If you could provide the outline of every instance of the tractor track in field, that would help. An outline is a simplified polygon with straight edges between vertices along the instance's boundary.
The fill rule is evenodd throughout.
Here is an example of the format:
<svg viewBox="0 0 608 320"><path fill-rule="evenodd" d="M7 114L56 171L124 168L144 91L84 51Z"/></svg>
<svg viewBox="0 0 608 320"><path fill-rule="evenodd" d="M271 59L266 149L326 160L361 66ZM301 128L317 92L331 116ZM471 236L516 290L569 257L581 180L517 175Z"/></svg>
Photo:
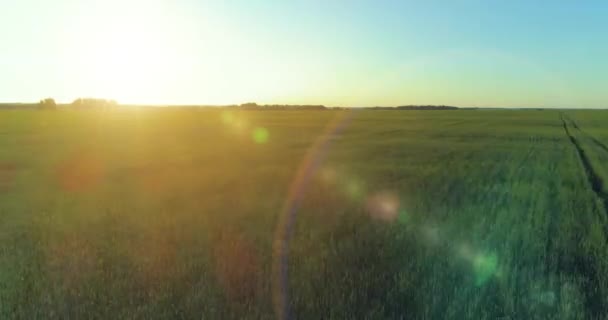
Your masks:
<svg viewBox="0 0 608 320"><path fill-rule="evenodd" d="M573 120L569 118L560 111L560 117L566 134L572 143L578 154L584 168L585 174L590 185L597 198L601 199L600 211L603 211L603 216L599 217L602 222L608 213L608 194L604 192L603 186L604 182L597 172L593 168L589 159L583 148L575 137L570 131L568 123L577 130L582 132ZM604 314L607 307L604 302L598 291L586 286L584 291L586 310L593 310L592 314ZM593 266L583 257L578 257L572 267L580 274L589 280L590 283L597 283L600 278L597 272L597 268ZM604 236L608 235L608 224L603 223ZM570 271L570 268L565 269Z"/></svg>
<svg viewBox="0 0 608 320"><path fill-rule="evenodd" d="M588 136L595 144L606 152L608 152L608 146L607 146L600 141L598 140L594 137L581 130L581 132L582 132Z"/></svg>
<svg viewBox="0 0 608 320"><path fill-rule="evenodd" d="M575 123L573 119L565 115L565 119L568 120L573 127L582 134L589 139L597 146L601 149L606 152L608 152L608 146L600 141L590 134L583 130Z"/></svg>
<svg viewBox="0 0 608 320"><path fill-rule="evenodd" d="M583 133L573 120L569 118L562 113L560 113L560 119L562 120L564 129L566 134L567 135L577 151L582 163L589 183L592 189L598 198L602 200L603 207L605 213L607 213L608 207L608 193L604 192L604 182L601 177L593 168L590 161L583 148L579 143L577 139L572 135L568 126L568 122L570 122L572 127Z"/></svg>

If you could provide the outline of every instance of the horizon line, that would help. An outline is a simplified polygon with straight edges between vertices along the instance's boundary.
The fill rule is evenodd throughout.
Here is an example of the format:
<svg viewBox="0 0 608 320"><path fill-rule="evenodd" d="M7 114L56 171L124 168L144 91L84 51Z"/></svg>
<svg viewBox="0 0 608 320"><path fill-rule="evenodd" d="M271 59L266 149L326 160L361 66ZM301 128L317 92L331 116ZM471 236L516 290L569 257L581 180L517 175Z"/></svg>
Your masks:
<svg viewBox="0 0 608 320"><path fill-rule="evenodd" d="M312 104L304 104L282 103L262 104L254 102L248 102L233 104L215 104L193 103L179 103L175 104L159 103L124 103L116 102L117 106L136 107L205 107L210 108L237 107L249 104L254 104L260 107L269 106L322 106L329 109L336 108L362 108L360 109L385 108L414 107L451 107L461 109L553 109L558 110L562 109L566 110L570 109L583 110L588 109L601 110L608 109L608 107L583 107L535 106L463 106L448 104L410 104L388 105L360 105L356 106L352 105L348 106L340 105ZM35 105L39 104L39 101L33 102L6 102L0 101L0 106ZM59 103L58 101L57 106L70 106L73 102L65 103ZM100 99L98 100L115 101L111 99Z"/></svg>

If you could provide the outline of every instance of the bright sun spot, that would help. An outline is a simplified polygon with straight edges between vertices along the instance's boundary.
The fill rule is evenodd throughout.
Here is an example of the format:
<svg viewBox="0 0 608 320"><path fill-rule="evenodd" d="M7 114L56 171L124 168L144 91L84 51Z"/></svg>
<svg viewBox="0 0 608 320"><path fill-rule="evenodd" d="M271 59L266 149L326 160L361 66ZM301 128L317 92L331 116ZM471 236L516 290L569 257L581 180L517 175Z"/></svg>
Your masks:
<svg viewBox="0 0 608 320"><path fill-rule="evenodd" d="M240 34L237 27L227 26L209 17L194 14L170 1L115 0L101 1L84 0L68 20L63 37L65 52L61 67L67 91L79 96L114 99L121 103L197 103L222 104L269 100L290 92L286 76L293 73L285 69L264 46Z"/></svg>
<svg viewBox="0 0 608 320"><path fill-rule="evenodd" d="M179 24L162 14L162 6L155 2L142 3L138 1L109 2L99 3L92 9L77 11L66 33L66 59L63 63L68 77L78 79L77 86L74 90L80 94L97 97L112 98L124 103L145 102L168 99L175 96L175 83L184 73L188 49L180 39L185 34L179 30Z"/></svg>

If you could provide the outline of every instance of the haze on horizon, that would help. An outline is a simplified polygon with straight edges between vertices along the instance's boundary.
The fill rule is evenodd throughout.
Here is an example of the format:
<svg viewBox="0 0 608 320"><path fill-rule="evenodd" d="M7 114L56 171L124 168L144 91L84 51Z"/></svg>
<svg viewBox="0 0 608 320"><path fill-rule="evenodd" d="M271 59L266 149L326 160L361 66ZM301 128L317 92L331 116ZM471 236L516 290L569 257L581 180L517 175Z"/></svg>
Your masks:
<svg viewBox="0 0 608 320"><path fill-rule="evenodd" d="M78 97L111 98L123 103L170 104L227 104L244 102L357 106L420 104L440 104L473 107L572 107L599 108L608 106L608 42L604 40L608 31L608 3L600 0L563 3L544 1L396 1L288 1L239 0L235 1L155 0L55 0L21 0L5 5L0 15L0 38L2 42L0 65L0 102L34 101L51 96L61 102L69 102Z"/></svg>

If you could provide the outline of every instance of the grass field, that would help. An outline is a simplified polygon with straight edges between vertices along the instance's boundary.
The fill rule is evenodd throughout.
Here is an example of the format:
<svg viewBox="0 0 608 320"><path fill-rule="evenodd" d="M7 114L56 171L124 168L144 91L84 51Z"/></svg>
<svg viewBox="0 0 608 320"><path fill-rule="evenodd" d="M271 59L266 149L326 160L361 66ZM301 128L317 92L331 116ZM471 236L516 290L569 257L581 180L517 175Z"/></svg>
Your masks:
<svg viewBox="0 0 608 320"><path fill-rule="evenodd" d="M278 315L304 319L599 319L608 314L608 125L608 112L556 110L354 111L249 111L157 109L134 109L118 111L68 110L44 111L0 110L0 318L5 319L110 319L200 318L205 319L274 319Z"/></svg>

